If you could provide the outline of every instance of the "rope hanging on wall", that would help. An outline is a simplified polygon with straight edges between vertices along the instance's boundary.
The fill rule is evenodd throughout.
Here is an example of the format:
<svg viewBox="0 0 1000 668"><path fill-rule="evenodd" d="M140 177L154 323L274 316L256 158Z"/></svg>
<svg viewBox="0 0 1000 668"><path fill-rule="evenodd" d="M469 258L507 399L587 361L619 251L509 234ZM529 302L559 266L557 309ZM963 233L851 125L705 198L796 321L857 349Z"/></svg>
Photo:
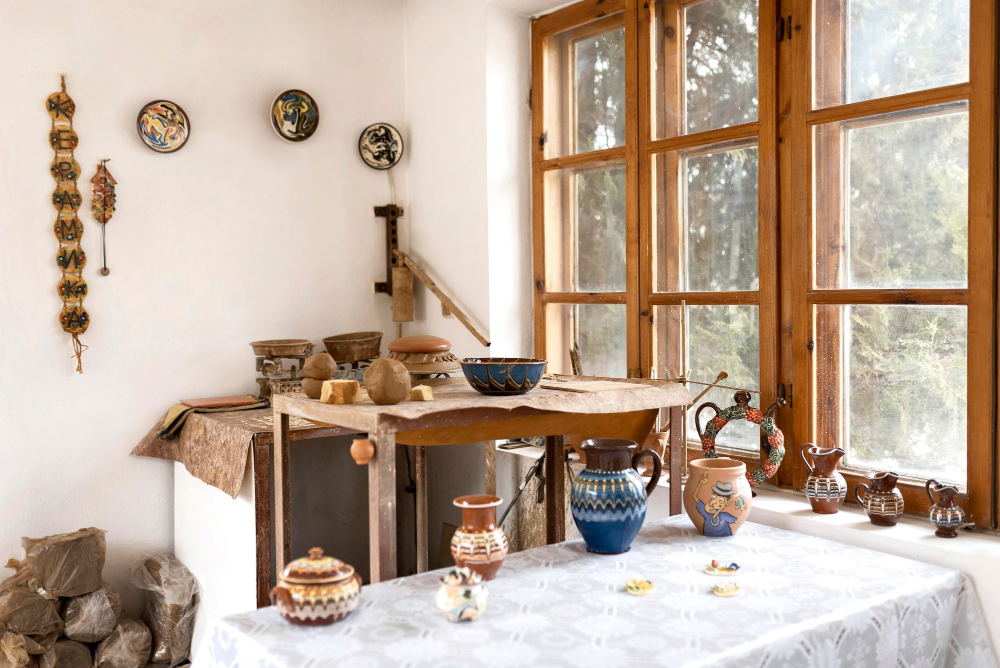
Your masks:
<svg viewBox="0 0 1000 668"><path fill-rule="evenodd" d="M89 327L89 316L82 304L88 290L87 284L81 275L86 263L86 256L80 244L83 233L83 225L77 215L83 199L76 183L82 170L72 154L78 144L78 137L73 129L72 120L76 105L66 92L64 75L61 79L61 90L47 97L46 108L52 120L49 140L55 156L49 171L57 184L52 196L52 203L58 213L53 229L59 245L55 261L63 273L56 290L64 304L59 317L61 328L72 336L74 355L77 360L77 372L82 373L82 352L87 348L78 339Z"/></svg>

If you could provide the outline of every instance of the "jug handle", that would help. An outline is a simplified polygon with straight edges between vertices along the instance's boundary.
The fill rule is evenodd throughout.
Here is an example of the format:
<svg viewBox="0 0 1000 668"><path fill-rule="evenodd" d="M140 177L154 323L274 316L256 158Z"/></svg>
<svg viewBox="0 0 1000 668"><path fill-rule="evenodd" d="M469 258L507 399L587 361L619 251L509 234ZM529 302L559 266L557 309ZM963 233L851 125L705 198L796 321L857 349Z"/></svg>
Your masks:
<svg viewBox="0 0 1000 668"><path fill-rule="evenodd" d="M928 479L925 485L925 490L933 506L937 502L934 498L931 488L932 482L936 488L941 487L940 483L934 479Z"/></svg>
<svg viewBox="0 0 1000 668"><path fill-rule="evenodd" d="M662 462L658 454L654 451L650 449L645 449L638 452L633 456L632 463L632 468L636 469L638 464L644 456L652 456L654 467L653 473L649 482L646 487L647 498L656 486L662 472Z"/></svg>
<svg viewBox="0 0 1000 668"><path fill-rule="evenodd" d="M812 465L807 461L805 452L807 448L814 446L810 443L804 443L800 451L800 455L807 468L810 475L812 475L814 471L814 465Z"/></svg>
<svg viewBox="0 0 1000 668"><path fill-rule="evenodd" d="M857 503L863 507L863 503L861 498L859 494L859 489L864 488L867 496L869 490L869 486L865 483L860 483L855 486L854 491L854 496Z"/></svg>
<svg viewBox="0 0 1000 668"><path fill-rule="evenodd" d="M278 600L282 603L285 609L291 610L294 609L294 604L290 592L284 587L275 586L270 592L270 597L272 605L278 607Z"/></svg>
<svg viewBox="0 0 1000 668"><path fill-rule="evenodd" d="M700 423L700 413L706 408L710 407L714 409L717 417L721 412L719 406L711 402L706 402L697 408L695 415L695 422L696 430L699 436L699 440L703 440L703 432Z"/></svg>

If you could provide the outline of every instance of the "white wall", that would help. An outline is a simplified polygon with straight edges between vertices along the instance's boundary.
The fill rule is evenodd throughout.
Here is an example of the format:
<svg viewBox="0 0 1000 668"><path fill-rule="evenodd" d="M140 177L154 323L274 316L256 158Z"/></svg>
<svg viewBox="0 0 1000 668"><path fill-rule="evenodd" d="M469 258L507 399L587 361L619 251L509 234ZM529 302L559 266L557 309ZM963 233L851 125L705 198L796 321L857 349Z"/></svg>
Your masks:
<svg viewBox="0 0 1000 668"><path fill-rule="evenodd" d="M126 570L138 551L172 549L172 472L170 463L126 456L164 410L179 398L254 391L254 359L247 342L261 338L302 337L315 341L337 332L379 328L392 339L388 297L372 294L372 281L384 279L384 227L372 217L372 206L389 200L387 176L364 166L355 149L361 128L379 119L405 127L402 3L397 0L287 0L249 3L243 0L179 0L168 6L110 0L0 2L0 230L5 250L0 266L0 558L21 557L20 538L97 526L108 530L107 578L136 603ZM81 191L102 157L118 181L118 209L107 229L110 277L101 277L100 231L89 215L89 188L82 211L92 325L84 337L83 375L75 374L70 339L59 327L53 223L46 97L58 89L61 72L78 107L74 122L81 141L76 156L85 171ZM177 102L190 114L191 140L176 154L158 155L139 142L134 119L142 104L161 97ZM291 87L303 88L317 99L322 115L317 135L300 145L283 142L270 128L268 108L276 93ZM436 255L431 264L464 305L485 320L485 278L478 283ZM446 183L433 190L431 174L415 182L426 191L413 213L432 218L428 200L449 201ZM439 139L421 129L413 152L439 152ZM485 252L485 230L475 223L465 240ZM447 218L460 228L466 217L457 205ZM415 239L418 252L435 248L425 235ZM397 179L397 197L406 203L406 179Z"/></svg>

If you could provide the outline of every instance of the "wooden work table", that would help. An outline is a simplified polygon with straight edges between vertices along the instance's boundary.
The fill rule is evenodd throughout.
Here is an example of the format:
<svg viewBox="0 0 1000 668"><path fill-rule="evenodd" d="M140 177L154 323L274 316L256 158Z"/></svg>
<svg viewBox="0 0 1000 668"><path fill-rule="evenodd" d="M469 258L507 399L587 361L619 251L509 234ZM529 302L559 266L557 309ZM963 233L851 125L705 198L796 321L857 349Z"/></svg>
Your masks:
<svg viewBox="0 0 1000 668"><path fill-rule="evenodd" d="M476 443L489 440L546 436L546 533L549 544L564 540L565 469L564 434L625 438L641 443L652 429L658 409L670 407L672 424L680 424L681 408L692 401L686 388L670 381L546 376L537 389L519 396L486 396L474 391L462 377L424 381L433 388L435 399L430 402L407 401L393 406L380 406L368 401L343 405L324 404L300 394L274 395L274 528L276 567L279 574L291 557L290 531L291 521L289 468L290 416L296 416L327 426L337 425L344 430L368 434L376 452L369 464L369 534L372 584L396 577L396 444L416 445L419 472L425 446ZM418 571L426 570L427 552L426 524L418 525L417 539ZM671 469L678 469L682 450L679 430L671 430ZM671 486L671 512L680 508L680 485ZM426 506L426 487L418 484L416 504Z"/></svg>

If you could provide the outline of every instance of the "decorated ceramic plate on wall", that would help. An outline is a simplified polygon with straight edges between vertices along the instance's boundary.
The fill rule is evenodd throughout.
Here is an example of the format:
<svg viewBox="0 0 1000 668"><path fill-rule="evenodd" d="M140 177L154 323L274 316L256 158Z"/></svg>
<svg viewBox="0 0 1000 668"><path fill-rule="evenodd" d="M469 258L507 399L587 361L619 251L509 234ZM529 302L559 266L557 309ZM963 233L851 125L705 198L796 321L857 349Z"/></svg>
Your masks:
<svg viewBox="0 0 1000 668"><path fill-rule="evenodd" d="M187 141L190 135L190 122L186 114L179 105L165 100L156 100L145 105L139 113L137 120L137 129L141 139L149 147L157 152L168 153L179 150Z"/></svg>
<svg viewBox="0 0 1000 668"><path fill-rule="evenodd" d="M386 170L397 164L403 155L403 142L400 133L391 125L384 123L376 123L367 127L362 133L359 139L359 151L363 159L370 167L380 170Z"/></svg>
<svg viewBox="0 0 1000 668"><path fill-rule="evenodd" d="M274 100L271 110L271 119L273 127L280 137L288 141L295 142L303 141L313 135L318 127L319 115L318 106L311 96L301 90L291 89L279 94Z"/></svg>

